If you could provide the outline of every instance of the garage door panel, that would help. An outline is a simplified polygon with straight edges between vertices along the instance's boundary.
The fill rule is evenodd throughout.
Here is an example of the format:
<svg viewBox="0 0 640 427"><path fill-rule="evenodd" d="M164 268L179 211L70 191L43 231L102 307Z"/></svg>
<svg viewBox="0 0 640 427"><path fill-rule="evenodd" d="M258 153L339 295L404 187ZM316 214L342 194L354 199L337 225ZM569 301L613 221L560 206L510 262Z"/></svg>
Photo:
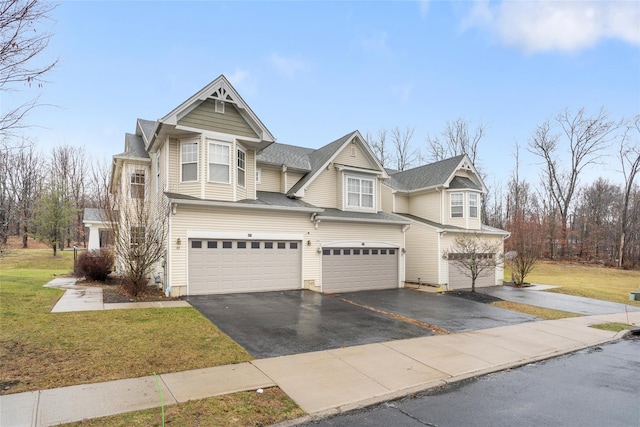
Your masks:
<svg viewBox="0 0 640 427"><path fill-rule="evenodd" d="M345 248L347 249L324 249L322 259L322 273L323 291L329 293L364 290L398 288L398 250L380 249Z"/></svg>
<svg viewBox="0 0 640 427"><path fill-rule="evenodd" d="M300 242L281 241L280 249L277 241L233 241L229 240L207 241L197 249L190 243L199 239L191 239L189 246L189 295L205 294L283 290L299 289L301 282L301 266L302 254Z"/></svg>

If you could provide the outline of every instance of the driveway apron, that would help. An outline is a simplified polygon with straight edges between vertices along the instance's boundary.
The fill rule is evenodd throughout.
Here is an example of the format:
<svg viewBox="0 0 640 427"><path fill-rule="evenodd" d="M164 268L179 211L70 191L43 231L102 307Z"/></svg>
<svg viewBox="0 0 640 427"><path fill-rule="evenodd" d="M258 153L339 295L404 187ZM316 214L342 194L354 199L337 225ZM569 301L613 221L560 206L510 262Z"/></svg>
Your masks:
<svg viewBox="0 0 640 427"><path fill-rule="evenodd" d="M535 317L454 296L424 292L408 289L392 289L386 290L345 293L336 295L353 302L396 314L430 324L436 325L451 332L459 332L483 329L534 321L539 319Z"/></svg>
<svg viewBox="0 0 640 427"><path fill-rule="evenodd" d="M430 330L413 324L391 318L316 292L303 290L293 291L195 296L190 296L186 299L207 318L255 357L263 358L287 355L402 339L433 335Z"/></svg>

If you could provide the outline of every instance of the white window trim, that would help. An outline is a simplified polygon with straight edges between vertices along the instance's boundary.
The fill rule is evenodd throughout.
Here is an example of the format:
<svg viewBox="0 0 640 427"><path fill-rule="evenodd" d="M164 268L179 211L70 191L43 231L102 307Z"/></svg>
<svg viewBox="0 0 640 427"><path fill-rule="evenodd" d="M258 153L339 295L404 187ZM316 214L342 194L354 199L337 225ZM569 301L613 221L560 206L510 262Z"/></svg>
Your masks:
<svg viewBox="0 0 640 427"><path fill-rule="evenodd" d="M146 199L147 194L146 188L146 184L147 178L145 169L139 169L135 168L130 170L129 177L129 189L130 195L132 199ZM133 185L137 188L141 188L142 193L142 197L134 197ZM135 194L139 194L140 190L136 190Z"/></svg>
<svg viewBox="0 0 640 427"><path fill-rule="evenodd" d="M479 195L476 193L469 193L469 204L468 208L469 212L469 218L476 219L479 217ZM472 215L471 211L472 207L475 207L476 213L475 215ZM472 205L472 198L476 199L475 200L475 206Z"/></svg>
<svg viewBox="0 0 640 427"><path fill-rule="evenodd" d="M377 195L376 180L375 178L358 175L344 174L343 179L343 204L344 210L357 211L376 212ZM360 206L355 206L349 205L349 189L348 185L349 179L356 179L362 181L368 181L372 183L372 207L362 207L362 191L360 186L359 201Z"/></svg>
<svg viewBox="0 0 640 427"><path fill-rule="evenodd" d="M241 149L243 148L238 147L237 150L235 162L236 166L236 178L238 186L242 188L246 188L247 184L247 154L246 150ZM239 152L243 153L244 157L243 162L244 160L244 168L240 168L239 163L239 157L238 152ZM244 171L244 185L240 184L239 181L239 172L240 170Z"/></svg>
<svg viewBox="0 0 640 427"><path fill-rule="evenodd" d="M261 168L256 168L255 173L256 184L261 184Z"/></svg>
<svg viewBox="0 0 640 427"><path fill-rule="evenodd" d="M211 183L222 184L230 184L232 171L231 165L233 164L233 159L232 144L220 141L214 140L207 140L207 182ZM228 170L227 181L214 181L210 179L210 168L212 163L211 149L211 145L215 145L226 146L228 150L229 156ZM224 163L213 163L222 165Z"/></svg>
<svg viewBox="0 0 640 427"><path fill-rule="evenodd" d="M464 193L462 192L452 192L450 195L450 207L449 211L450 215L450 218L463 218L465 217L464 212L465 214L465 200ZM453 201L454 195L459 195L461 198L462 204L460 205L455 205L457 206L461 206L461 215L459 216L454 216L453 213L453 208L454 206Z"/></svg>
<svg viewBox="0 0 640 427"><path fill-rule="evenodd" d="M198 182L199 170L199 140L185 140L180 142L179 148L180 166L180 183L191 182ZM183 168L181 167L185 164L192 164L193 162L184 163L182 156L182 147L187 144L196 144L196 162L195 160L196 168L196 180L190 180L186 181L183 179L182 172Z"/></svg>

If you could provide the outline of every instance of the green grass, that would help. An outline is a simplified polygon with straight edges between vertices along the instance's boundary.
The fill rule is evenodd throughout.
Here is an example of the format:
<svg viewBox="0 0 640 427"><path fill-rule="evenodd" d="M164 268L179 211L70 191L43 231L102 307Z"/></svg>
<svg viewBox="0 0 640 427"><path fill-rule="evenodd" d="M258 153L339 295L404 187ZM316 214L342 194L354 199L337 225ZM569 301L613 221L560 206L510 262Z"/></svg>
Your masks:
<svg viewBox="0 0 640 427"><path fill-rule="evenodd" d="M561 288L551 289L547 292L554 292L627 304L640 306L640 301L632 301L628 300L630 292L638 290L640 285L640 271L633 271L563 262L539 261L530 275L526 277L526 282L561 286ZM510 280L510 272L505 268L505 280Z"/></svg>
<svg viewBox="0 0 640 427"><path fill-rule="evenodd" d="M546 320L552 320L575 317L580 317L580 314L558 310L539 307L521 303L508 301L497 301L490 304L498 307L531 315Z"/></svg>
<svg viewBox="0 0 640 427"><path fill-rule="evenodd" d="M252 357L193 308L118 310L65 313L49 312L64 291L42 287L57 274L69 273L72 268L72 252L62 252L55 258L47 250L16 250L0 258L0 378L0 394L4 394L150 375L154 372L163 373L248 361Z"/></svg>
<svg viewBox="0 0 640 427"><path fill-rule="evenodd" d="M590 326L593 328L609 331L615 332L619 332L628 329L633 328L633 326L631 325L626 324L622 323L613 322L611 323L607 323L592 325Z"/></svg>
<svg viewBox="0 0 640 427"><path fill-rule="evenodd" d="M268 388L263 393L251 392L242 392L199 400L190 401L176 405L165 407L165 425L180 426L260 426L269 425L304 416L304 412L278 388ZM109 427L148 426L161 426L161 408L155 408L146 410L66 424L65 426Z"/></svg>

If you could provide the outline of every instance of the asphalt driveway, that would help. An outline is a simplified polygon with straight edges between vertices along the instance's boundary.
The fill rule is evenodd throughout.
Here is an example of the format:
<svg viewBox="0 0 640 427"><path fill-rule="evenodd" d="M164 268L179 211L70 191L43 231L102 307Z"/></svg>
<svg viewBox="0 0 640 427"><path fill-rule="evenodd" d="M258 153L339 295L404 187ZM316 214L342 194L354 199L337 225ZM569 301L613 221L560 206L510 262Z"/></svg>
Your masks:
<svg viewBox="0 0 640 427"><path fill-rule="evenodd" d="M404 321L394 319L325 295L311 291L293 291L196 296L189 296L186 300L225 333L242 346L255 357L263 358L310 352L364 344L433 335L430 330Z"/></svg>
<svg viewBox="0 0 640 427"><path fill-rule="evenodd" d="M525 288L517 288L510 286L495 286L497 287L483 288L479 291L508 301L517 302L542 307L587 315L597 315L615 313L621 313L627 311L640 311L640 307L628 305L605 301L550 292L547 292Z"/></svg>
<svg viewBox="0 0 640 427"><path fill-rule="evenodd" d="M451 332L459 332L484 329L539 320L535 317L520 313L450 295L424 292L408 289L390 289L388 290L370 291L336 294L338 296L360 304L372 307L430 324L436 325Z"/></svg>
<svg viewBox="0 0 640 427"><path fill-rule="evenodd" d="M532 321L538 318L451 296L434 294L406 289L379 290L338 294L337 298L306 290L277 292L192 296L186 297L189 303L256 358L263 358L310 352L364 344L433 335L430 329L401 320L340 300L342 298L380 310L441 327L453 332L481 329Z"/></svg>

